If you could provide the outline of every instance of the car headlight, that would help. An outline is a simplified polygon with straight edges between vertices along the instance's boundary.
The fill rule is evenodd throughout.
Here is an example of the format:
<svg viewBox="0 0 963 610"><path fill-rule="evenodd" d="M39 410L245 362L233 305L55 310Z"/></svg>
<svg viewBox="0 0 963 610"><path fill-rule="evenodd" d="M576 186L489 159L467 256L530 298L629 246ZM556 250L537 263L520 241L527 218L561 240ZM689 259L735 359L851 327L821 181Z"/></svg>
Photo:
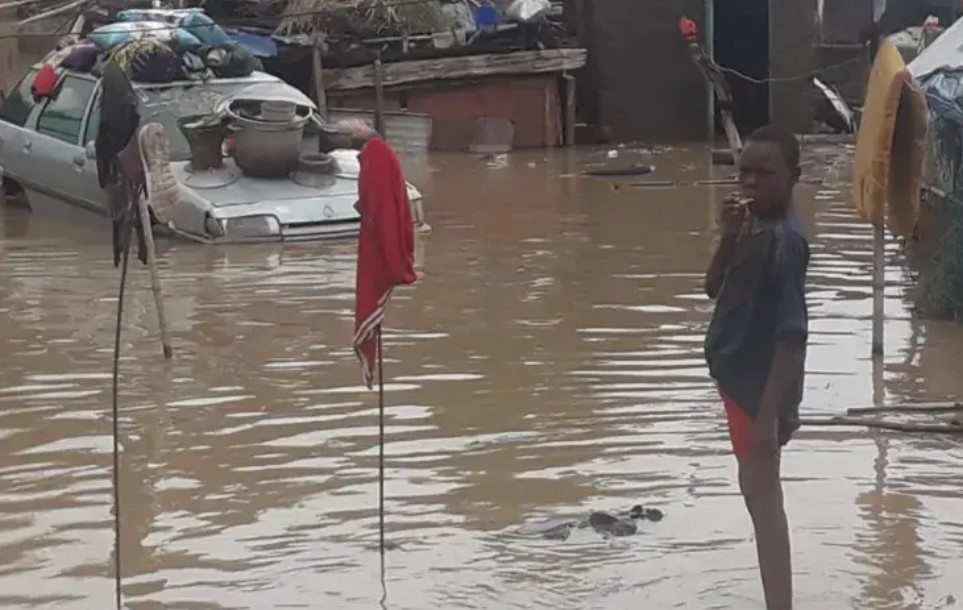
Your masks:
<svg viewBox="0 0 963 610"><path fill-rule="evenodd" d="M223 220L224 231L228 239L266 237L277 236L280 232L280 226L277 218L270 215L253 215L240 217L230 218Z"/></svg>

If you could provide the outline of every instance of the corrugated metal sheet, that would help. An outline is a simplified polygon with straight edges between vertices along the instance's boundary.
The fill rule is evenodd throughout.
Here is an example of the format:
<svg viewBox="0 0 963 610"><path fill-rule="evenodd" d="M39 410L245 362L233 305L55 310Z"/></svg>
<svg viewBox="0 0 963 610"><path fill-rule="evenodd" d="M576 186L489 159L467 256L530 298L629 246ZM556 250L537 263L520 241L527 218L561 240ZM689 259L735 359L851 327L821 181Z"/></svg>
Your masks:
<svg viewBox="0 0 963 610"><path fill-rule="evenodd" d="M385 128L387 141L396 149L400 151L418 152L427 150L431 140L433 120L428 114L388 111L385 114ZM334 122L349 119L362 119L374 125L375 117L375 112L370 110L341 108L331 108L328 112L328 120Z"/></svg>

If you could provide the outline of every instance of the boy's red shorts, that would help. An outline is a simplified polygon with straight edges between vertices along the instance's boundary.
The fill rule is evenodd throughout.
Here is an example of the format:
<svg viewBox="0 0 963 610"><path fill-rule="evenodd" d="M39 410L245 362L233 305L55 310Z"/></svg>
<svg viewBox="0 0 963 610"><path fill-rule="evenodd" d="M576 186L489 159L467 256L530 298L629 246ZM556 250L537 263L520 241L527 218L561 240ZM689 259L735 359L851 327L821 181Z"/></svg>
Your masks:
<svg viewBox="0 0 963 610"><path fill-rule="evenodd" d="M732 400L721 386L718 389L724 405L727 417L729 434L734 453L738 459L748 458L750 452L752 433L754 422L749 415Z"/></svg>

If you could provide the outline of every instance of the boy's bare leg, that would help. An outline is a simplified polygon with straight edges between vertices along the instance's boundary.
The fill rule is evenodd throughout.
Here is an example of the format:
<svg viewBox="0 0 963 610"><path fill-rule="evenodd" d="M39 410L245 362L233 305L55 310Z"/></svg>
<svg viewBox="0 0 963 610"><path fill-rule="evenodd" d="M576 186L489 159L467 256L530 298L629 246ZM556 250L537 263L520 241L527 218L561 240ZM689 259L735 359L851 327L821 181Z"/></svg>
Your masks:
<svg viewBox="0 0 963 610"><path fill-rule="evenodd" d="M770 456L752 456L739 460L739 483L754 526L758 557L767 610L792 610L792 582L790 541L787 517L784 509L782 487L780 477L780 457L778 453Z"/></svg>

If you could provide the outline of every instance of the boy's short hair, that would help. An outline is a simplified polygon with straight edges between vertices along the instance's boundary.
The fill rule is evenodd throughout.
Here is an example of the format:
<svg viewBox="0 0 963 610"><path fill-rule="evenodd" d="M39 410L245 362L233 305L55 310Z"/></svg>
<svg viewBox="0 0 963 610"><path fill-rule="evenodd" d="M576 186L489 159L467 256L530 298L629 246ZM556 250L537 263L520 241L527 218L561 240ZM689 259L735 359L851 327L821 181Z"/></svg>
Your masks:
<svg viewBox="0 0 963 610"><path fill-rule="evenodd" d="M800 162L800 148L798 140L792 132L778 125L770 124L758 128L751 133L747 138L747 142L771 143L779 149L788 167L793 168L798 167Z"/></svg>

